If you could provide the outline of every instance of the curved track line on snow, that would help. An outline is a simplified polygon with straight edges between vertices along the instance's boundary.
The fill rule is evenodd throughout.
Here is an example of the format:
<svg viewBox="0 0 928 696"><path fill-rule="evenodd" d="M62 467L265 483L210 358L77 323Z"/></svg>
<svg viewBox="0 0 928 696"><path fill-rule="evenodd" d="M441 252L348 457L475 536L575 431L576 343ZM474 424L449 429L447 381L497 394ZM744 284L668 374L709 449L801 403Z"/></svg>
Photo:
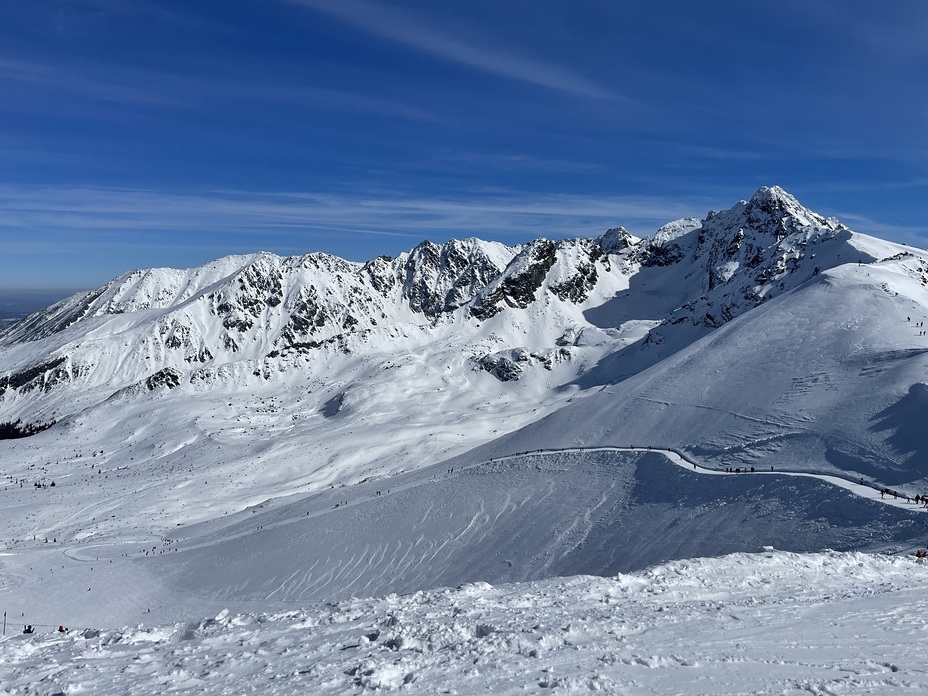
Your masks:
<svg viewBox="0 0 928 696"><path fill-rule="evenodd" d="M636 453L649 452L663 455L671 462L689 471L705 475L730 476L750 476L767 475L810 478L817 479L847 490L860 497L916 512L928 512L928 508L915 503L912 497L900 492L896 498L891 495L883 496L880 489L871 484L857 482L835 475L783 470L762 470L752 471L743 468L739 474L733 471L722 471L704 466L679 450L648 447L621 446L599 446L595 447L581 447L535 450L492 458L488 461L495 462L547 454L597 452L632 452ZM471 468L480 464L476 464L462 468Z"/></svg>
<svg viewBox="0 0 928 696"><path fill-rule="evenodd" d="M504 455L450 469L444 474L436 475L426 469L422 470L422 477L396 485L376 496L366 495L343 501L333 508L329 507L322 508L260 526L243 529L222 537L223 541L246 537L259 530L272 529L330 514L339 508L344 509L353 507L360 502L378 497L384 499L394 494L434 482L441 476L452 476L459 471L466 471L490 463L562 453L611 452L636 453L653 453L662 455L670 462L692 473L714 476L780 476L816 479L844 489L862 498L918 513L928 512L928 508L915 503L910 495L908 500L903 493L896 499L890 495L883 497L878 488L871 484L857 482L834 475L806 472L780 470L751 472L745 469L740 473L721 471L707 467L699 463L679 450L650 447L624 446L596 446L533 450ZM176 548L188 551L212 545L215 541L190 541L186 543L181 542ZM350 498L350 487L346 487L340 494Z"/></svg>

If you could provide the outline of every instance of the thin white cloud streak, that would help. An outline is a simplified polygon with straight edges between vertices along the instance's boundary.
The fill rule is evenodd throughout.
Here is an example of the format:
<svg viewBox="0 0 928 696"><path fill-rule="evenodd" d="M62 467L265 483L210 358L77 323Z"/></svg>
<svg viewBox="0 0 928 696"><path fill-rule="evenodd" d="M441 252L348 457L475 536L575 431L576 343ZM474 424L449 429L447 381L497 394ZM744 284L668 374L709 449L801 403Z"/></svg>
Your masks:
<svg viewBox="0 0 928 696"><path fill-rule="evenodd" d="M408 14L365 0L287 0L292 3L313 9L337 18L367 32L402 45L422 51L451 62L467 66L491 74L581 97L612 101L629 101L608 88L578 74L554 64L524 58L499 51L488 46L475 44L435 30L425 22Z"/></svg>
<svg viewBox="0 0 928 696"><path fill-rule="evenodd" d="M650 235L665 222L687 216L702 216L711 208L719 208L717 200L708 197L596 196L496 191L461 192L457 197L418 197L383 190L367 196L333 193L217 191L188 194L130 189L12 185L0 185L0 245L6 256L0 259L0 278L17 270L3 267L20 254L78 255L93 250L105 255L117 249L145 252L169 249L179 257L198 253L198 258L265 250L283 254L306 253L322 249L360 261L410 248L424 238L440 241L471 236L513 244L539 237L597 236L609 228L622 225L638 236ZM883 223L851 212L837 215L854 230L923 248L928 228ZM365 249L365 258L350 256L352 246Z"/></svg>
<svg viewBox="0 0 928 696"><path fill-rule="evenodd" d="M155 2L149 2L145 0L83 0L83 4L89 6L92 11L103 11L98 14L105 15L126 16L143 18L149 20L168 22L180 27L201 30L207 29L216 32L227 32L228 28L220 22L207 20L201 17L196 17L186 12L181 12L174 8L169 9Z"/></svg>
<svg viewBox="0 0 928 696"><path fill-rule="evenodd" d="M379 115L421 122L436 122L444 120L432 113L408 103L337 90L312 87L284 87L280 88L251 85L247 86L228 84L217 87L225 92L228 98L237 99L247 98L274 101L316 110L337 111Z"/></svg>
<svg viewBox="0 0 928 696"><path fill-rule="evenodd" d="M182 102L147 88L138 88L119 83L89 78L61 67L30 62L0 58L0 80L14 81L39 87L46 90L78 93L101 100L125 104L167 106L175 108L187 106Z"/></svg>
<svg viewBox="0 0 928 696"><path fill-rule="evenodd" d="M226 79L190 76L101 65L85 65L81 68L0 58L0 86L4 81L21 83L50 94L67 95L77 94L87 99L136 107L156 107L187 111L207 108L219 102L275 102L315 111L329 111L379 115L419 122L436 122L441 120L437 115L405 102L345 91L292 84L278 85L248 81L233 82ZM10 105L21 110L29 110L29 102ZM110 79L85 76L89 72L95 74L108 74ZM43 104L38 107L44 110L49 108Z"/></svg>
<svg viewBox="0 0 928 696"><path fill-rule="evenodd" d="M465 165L499 171L524 171L570 173L587 173L603 171L607 166L585 162L554 159L523 154L474 153L451 153L430 159L427 163L430 167L452 166Z"/></svg>
<svg viewBox="0 0 928 696"><path fill-rule="evenodd" d="M0 236L29 244L18 235L28 230L32 241L41 246L43 237L55 238L72 233L92 237L103 243L113 234L131 231L146 233L190 231L196 236L231 233L253 237L256 244L273 243L277 237L295 231L323 231L354 235L384 235L420 239L424 237L477 236L518 241L540 236L596 235L611 227L623 224L646 235L668 220L708 210L705 201L670 201L655 197L604 197L552 194L477 192L453 198L409 197L387 191L371 197L325 193L300 193L214 192L191 195L129 189L0 185Z"/></svg>

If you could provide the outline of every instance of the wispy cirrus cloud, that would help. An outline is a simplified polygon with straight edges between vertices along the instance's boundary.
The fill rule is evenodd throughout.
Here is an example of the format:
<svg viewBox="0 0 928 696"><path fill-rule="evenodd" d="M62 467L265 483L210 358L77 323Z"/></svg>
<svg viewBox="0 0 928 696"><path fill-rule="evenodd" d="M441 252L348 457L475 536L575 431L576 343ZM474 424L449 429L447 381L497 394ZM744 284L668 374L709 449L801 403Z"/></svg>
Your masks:
<svg viewBox="0 0 928 696"><path fill-rule="evenodd" d="M411 195L406 191L382 189L363 193L286 191L280 192L220 190L183 193L144 189L0 184L0 236L6 249L12 244L42 245L43 233L56 236L81 235L85 241L106 243L125 232L135 232L155 238L160 233L192 232L189 242L214 237L219 240L230 234L259 250L283 237L285 245L292 242L291 231L310 243L314 231L366 237L391 237L417 240L428 237L436 240L470 235L514 243L537 237L592 236L619 224L642 236L649 234L668 221L687 216L701 216L711 208L727 207L726 202L711 195L590 195L486 189L463 190L440 196ZM911 243L924 239L925 227L884 222L849 212L839 212L837 217L858 231ZM29 238L21 237L22 230L30 230Z"/></svg>
<svg viewBox="0 0 928 696"><path fill-rule="evenodd" d="M597 82L556 64L526 58L461 38L435 28L424 18L367 0L288 0L288 1L335 17L359 29L410 48L422 51L445 60L498 76L541 87L577 97L626 102L630 100Z"/></svg>
<svg viewBox="0 0 928 696"><path fill-rule="evenodd" d="M545 157L532 154L480 152L450 152L430 159L428 165L440 167L448 165L455 167L462 165L499 171L559 172L560 173L586 173L599 172L605 169L605 165L596 163Z"/></svg>
<svg viewBox="0 0 928 696"><path fill-rule="evenodd" d="M0 235L7 237L5 247L21 230L30 230L29 239L19 238L20 243L42 246L43 234L57 237L70 234L105 243L108 236L129 232L148 233L189 231L205 237L232 233L253 240L256 250L276 239L281 231L330 232L364 236L389 236L416 239L475 235L515 242L538 236L594 235L620 223L646 234L668 220L706 210L706 201L669 200L658 197L614 196L610 197L483 190L438 197L409 196L393 190L361 195L344 193L219 191L187 194L149 190L89 187L2 185L0 189Z"/></svg>
<svg viewBox="0 0 928 696"><path fill-rule="evenodd" d="M172 73L99 66L70 67L0 57L0 83L17 83L61 97L77 95L92 102L116 104L128 107L155 108L187 111L213 108L220 103L257 102L286 105L306 110L344 112L382 116L418 122L436 122L442 120L439 116L408 102L342 90L284 83L274 84L261 83L256 80L234 82L229 79L178 75ZM20 101L6 107L28 111L29 103ZM35 108L44 110L48 107L41 103ZM75 107L71 102L68 107L73 114Z"/></svg>
<svg viewBox="0 0 928 696"><path fill-rule="evenodd" d="M603 196L483 189L428 196L412 195L407 191L385 189L363 192L268 192L227 190L184 193L145 189L18 185L0 185L0 282L13 287L50 287L66 284L92 286L132 267L193 266L224 255L265 250L285 255L324 251L359 261L407 250L424 238L436 241L473 236L513 244L539 237L597 236L610 227L622 225L641 237L650 234L667 221L722 207L731 202L708 196ZM886 223L849 213L839 216L854 229L922 247L927 231L921 227Z"/></svg>
<svg viewBox="0 0 928 696"><path fill-rule="evenodd" d="M132 82L90 77L76 70L64 68L63 66L0 57L0 81L21 83L49 91L71 93L79 93L85 96L104 101L135 105L180 107L184 106L183 102L148 87L138 87L139 81Z"/></svg>

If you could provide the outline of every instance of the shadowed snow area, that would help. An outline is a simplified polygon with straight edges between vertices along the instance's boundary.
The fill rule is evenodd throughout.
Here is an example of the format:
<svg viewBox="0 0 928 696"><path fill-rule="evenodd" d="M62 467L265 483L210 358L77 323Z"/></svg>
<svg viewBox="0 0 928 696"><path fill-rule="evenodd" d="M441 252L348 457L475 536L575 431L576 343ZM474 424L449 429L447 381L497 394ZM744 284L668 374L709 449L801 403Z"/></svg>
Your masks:
<svg viewBox="0 0 928 696"><path fill-rule="evenodd" d="M913 542L924 534L926 521L914 504L907 510L865 499L817 479L767 475L711 476L686 470L657 453L563 452L513 458L453 471L428 471L339 489L239 516L240 521L205 524L179 530L175 551L149 559L150 570L179 592L214 599L303 601L398 593L476 581L511 582L579 574L609 575L695 554L710 556L739 551L759 551L765 544L788 550L855 549Z"/></svg>
<svg viewBox="0 0 928 696"><path fill-rule="evenodd" d="M465 455L464 460L526 449L620 444L680 448L707 465L787 469L849 474L892 485L922 482L928 475L928 460L918 454L925 451L923 400L928 378L928 337L916 328L915 318L923 319L926 308L912 299L919 281L898 273L893 261L883 266L843 266L732 321L645 371L579 399L537 422ZM627 366L642 350L635 344L604 360L601 367L609 373L613 361Z"/></svg>
<svg viewBox="0 0 928 696"><path fill-rule="evenodd" d="M925 541L928 519L923 509L903 496L882 498L877 490L860 483L775 472L730 474L693 467L673 453L614 451L567 451L523 454L461 468L430 468L302 496L268 501L230 516L177 528L161 539L141 538L128 526L123 537L23 543L0 555L3 606L23 623L97 628L168 622L207 615L230 605L240 610L277 610L311 601L408 592L472 582L516 582L579 574L611 575L674 559L761 550L767 546L793 551L861 549L910 552Z"/></svg>

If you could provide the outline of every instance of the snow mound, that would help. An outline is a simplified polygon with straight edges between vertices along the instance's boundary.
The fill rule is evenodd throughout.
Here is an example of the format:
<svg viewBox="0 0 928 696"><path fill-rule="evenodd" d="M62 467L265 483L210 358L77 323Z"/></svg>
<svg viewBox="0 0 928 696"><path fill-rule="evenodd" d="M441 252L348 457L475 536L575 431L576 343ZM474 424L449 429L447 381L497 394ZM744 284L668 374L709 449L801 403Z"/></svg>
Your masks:
<svg viewBox="0 0 928 696"><path fill-rule="evenodd" d="M928 690L928 672L923 665L922 636L928 625L928 574L916 559L831 552L809 555L767 551L670 563L612 578L579 577L497 586L484 585L313 605L280 613L233 614L226 612L198 622L117 630L73 630L63 635L44 631L0 639L0 681L7 693L95 693L100 695L170 691L204 695L236 692L336 694L401 690L406 693L504 694L551 689L563 692L718 694L814 692L854 694Z"/></svg>

